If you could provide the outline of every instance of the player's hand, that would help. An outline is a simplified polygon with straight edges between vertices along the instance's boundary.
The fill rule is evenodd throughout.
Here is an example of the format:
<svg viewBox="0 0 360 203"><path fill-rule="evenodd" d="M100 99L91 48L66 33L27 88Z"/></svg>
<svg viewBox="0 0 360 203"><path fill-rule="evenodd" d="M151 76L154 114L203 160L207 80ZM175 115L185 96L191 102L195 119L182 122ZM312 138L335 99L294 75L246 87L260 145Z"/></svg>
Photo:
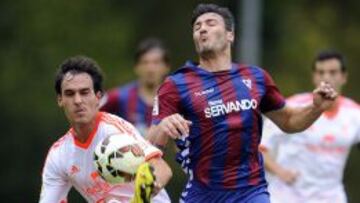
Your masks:
<svg viewBox="0 0 360 203"><path fill-rule="evenodd" d="M190 129L189 126L193 123L190 121L185 119L179 114L174 114L165 118L160 122L158 126L160 131L162 131L160 133L164 134L171 137L171 138L176 139L181 138L181 136L188 136L189 134Z"/></svg>
<svg viewBox="0 0 360 203"><path fill-rule="evenodd" d="M321 83L313 92L314 97L313 99L313 103L316 108L320 111L324 111L330 108L334 103L338 95L337 91L328 83L326 82L321 82Z"/></svg>
<svg viewBox="0 0 360 203"><path fill-rule="evenodd" d="M288 184L293 184L296 180L299 175L299 173L295 171L286 169L282 169L275 174L284 182Z"/></svg>
<svg viewBox="0 0 360 203"><path fill-rule="evenodd" d="M151 201L151 197L157 194L157 193L163 188L156 183L156 178L153 172L154 170L152 166L148 163L146 162L142 164L141 164L137 170L135 178L135 189L134 196L131 201L131 203L150 203Z"/></svg>

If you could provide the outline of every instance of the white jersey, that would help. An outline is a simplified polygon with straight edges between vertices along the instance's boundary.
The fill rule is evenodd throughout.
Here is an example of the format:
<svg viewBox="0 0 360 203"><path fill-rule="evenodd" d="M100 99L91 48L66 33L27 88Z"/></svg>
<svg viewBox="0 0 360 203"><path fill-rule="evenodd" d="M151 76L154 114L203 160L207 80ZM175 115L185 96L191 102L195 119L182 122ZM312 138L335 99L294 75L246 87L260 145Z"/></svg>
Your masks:
<svg viewBox="0 0 360 203"><path fill-rule="evenodd" d="M79 142L74 135L73 129L70 129L65 135L52 145L47 156L42 175L42 188L40 198L40 203L65 203L68 192L72 186L89 202L99 203L106 202L109 198L113 197L120 201L112 201L114 202L129 202L133 195L134 191L134 184L132 183L113 185L106 183L97 173L93 163L93 155L96 145L104 138L111 134L125 132L140 141L142 149L144 150L146 161L156 156L161 156L162 152L147 142L131 124L124 120L116 116L106 113L101 112L97 114L96 123L96 127L90 135L85 143ZM164 189L158 195L153 198L153 202L171 202Z"/></svg>
<svg viewBox="0 0 360 203"><path fill-rule="evenodd" d="M293 185L288 185L276 177L269 177L269 189L271 196L272 202L290 202L294 203L299 202L327 202L346 202L346 197L342 182L345 165L351 146L360 142L360 106L348 98L340 97L336 109L331 112L326 112L310 127L305 131L291 135L287 135L268 119L264 122L263 135L261 146L264 150L268 150L276 156L275 161L287 169L294 170L300 174ZM312 103L312 94L306 93L293 96L288 100L287 104L291 106L303 106Z"/></svg>

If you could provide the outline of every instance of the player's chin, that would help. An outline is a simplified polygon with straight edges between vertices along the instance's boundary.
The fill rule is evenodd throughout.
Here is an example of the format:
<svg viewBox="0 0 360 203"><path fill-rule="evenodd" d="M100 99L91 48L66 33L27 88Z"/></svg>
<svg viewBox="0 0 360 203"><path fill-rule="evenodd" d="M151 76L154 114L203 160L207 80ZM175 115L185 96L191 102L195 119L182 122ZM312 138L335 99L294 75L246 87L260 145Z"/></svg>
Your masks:
<svg viewBox="0 0 360 203"><path fill-rule="evenodd" d="M86 118L88 117L82 116L77 116L79 117L75 117L73 120L74 123L78 125L84 125L90 122L90 119Z"/></svg>

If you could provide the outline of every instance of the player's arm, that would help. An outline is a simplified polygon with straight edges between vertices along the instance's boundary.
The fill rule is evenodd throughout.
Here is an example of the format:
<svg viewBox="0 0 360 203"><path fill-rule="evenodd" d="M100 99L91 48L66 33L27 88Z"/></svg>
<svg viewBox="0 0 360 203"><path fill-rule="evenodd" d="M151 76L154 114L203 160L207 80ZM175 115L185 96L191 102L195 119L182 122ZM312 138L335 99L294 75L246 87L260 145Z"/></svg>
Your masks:
<svg viewBox="0 0 360 203"><path fill-rule="evenodd" d="M146 137L151 143L157 146L163 147L167 144L169 137L174 138L178 138L183 135L188 135L190 130L189 129L191 122L183 118L179 113L180 97L174 82L167 78L159 89L157 97L154 102L153 116L152 125L148 131Z"/></svg>
<svg viewBox="0 0 360 203"><path fill-rule="evenodd" d="M264 119L263 132L260 148L260 150L263 156L265 169L272 174L276 176L286 183L290 184L293 183L298 175L295 170L286 168L280 165L276 160L273 153L282 143L286 137L284 137L285 133L278 128L275 124L268 119Z"/></svg>
<svg viewBox="0 0 360 203"><path fill-rule="evenodd" d="M286 106L280 109L267 112L265 115L273 121L283 131L288 133L292 133L302 131L309 127L322 113L333 105L336 98L338 94L328 83L322 82L313 92L313 103L303 107L294 107Z"/></svg>
<svg viewBox="0 0 360 203"><path fill-rule="evenodd" d="M168 183L172 176L172 171L167 163L160 157L155 157L147 161L154 169L153 173L156 178L154 179L156 179L154 187L154 194L156 194Z"/></svg>
<svg viewBox="0 0 360 203"><path fill-rule="evenodd" d="M279 164L277 163L268 150L264 149L261 151L264 158L264 165L267 171L268 171L278 177L283 181L286 183L290 184L294 182L299 174L295 172L295 171L287 169L283 167Z"/></svg>
<svg viewBox="0 0 360 203"><path fill-rule="evenodd" d="M66 179L64 175L62 175L55 161L56 158L54 154L50 152L48 156L43 169L42 179L42 183L40 197L39 203L57 203L62 201L66 202L67 196L68 193L71 187L71 185Z"/></svg>
<svg viewBox="0 0 360 203"><path fill-rule="evenodd" d="M168 143L168 138L170 137L174 139L180 138L181 136L185 136L189 135L189 130L190 132L189 126L191 125L191 121L184 119L180 114L176 113L168 116L163 119L162 119L160 123L156 125L156 124L151 126L147 135L147 139L148 139L153 143L160 146L164 146Z"/></svg>

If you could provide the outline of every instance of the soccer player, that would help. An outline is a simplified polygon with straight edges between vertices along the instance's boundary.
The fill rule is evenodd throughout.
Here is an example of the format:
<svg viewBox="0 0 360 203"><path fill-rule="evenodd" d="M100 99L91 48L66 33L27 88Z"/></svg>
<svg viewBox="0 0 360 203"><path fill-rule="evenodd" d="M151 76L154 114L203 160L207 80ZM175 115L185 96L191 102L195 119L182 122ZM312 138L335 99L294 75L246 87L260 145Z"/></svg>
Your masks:
<svg viewBox="0 0 360 203"><path fill-rule="evenodd" d="M306 130L293 135L285 136L287 134L279 129L269 120L265 120L261 147L264 157L265 168L275 176L270 179L269 188L272 203L285 203L289 202L296 203L316 203L327 202L346 203L347 200L342 181L344 169L351 146L360 142L360 108L358 104L350 99L345 97L338 97L333 105L319 117L313 125ZM342 54L332 51L325 51L318 54L314 61L313 68L313 82L316 87L323 81L327 81L340 93L347 79L347 73L345 63ZM307 105L313 101L313 94L309 93L295 94L287 100L287 104L295 107ZM273 157L276 153L277 157Z"/></svg>
<svg viewBox="0 0 360 203"><path fill-rule="evenodd" d="M138 78L137 80L123 86L118 87L111 90L104 96L101 102L102 104L101 110L120 116L131 123L139 130L143 136L151 123L151 114L154 98L158 88L169 71L170 67L168 52L164 45L159 39L150 38L140 42L140 43L135 54L135 72Z"/></svg>
<svg viewBox="0 0 360 203"><path fill-rule="evenodd" d="M126 133L138 140L145 154L147 162L154 167L157 184L155 184L156 191L161 190L164 185L168 182L172 174L171 170L161 157L161 151L149 144L139 133L133 125L123 119L113 115L99 111L99 103L102 93L102 77L99 66L92 59L81 56L66 59L61 65L57 73L55 81L55 88L59 107L63 108L65 114L71 126L69 130L66 134L53 144L48 153L42 175L42 188L40 198L40 203L54 203L65 202L68 192L72 186L89 202L129 202L133 195L134 191L134 187L133 183L129 183L116 185L111 185L107 183L99 176L93 163L93 153L97 143L110 134L121 133ZM169 202L168 196L162 191L154 197L154 202Z"/></svg>
<svg viewBox="0 0 360 203"><path fill-rule="evenodd" d="M189 174L189 181L182 195L182 202L246 202L269 203L269 196L267 189L267 184L264 176L263 161L261 154L258 149L261 138L262 124L262 113L269 117L283 130L287 132L295 132L303 130L312 124L321 114L325 110L332 105L337 94L330 84L322 83L314 90L314 99L307 106L296 108L285 105L285 101L268 73L259 67L232 63L231 56L231 46L234 40L234 24L233 17L228 9L212 4L200 4L194 10L191 24L195 47L199 57L199 63L188 62L181 68L166 78L164 82L159 89L153 112L153 125L149 130L147 137L153 142L160 145L165 145L169 137L177 139L177 145L181 151L177 154L177 159Z"/></svg>

